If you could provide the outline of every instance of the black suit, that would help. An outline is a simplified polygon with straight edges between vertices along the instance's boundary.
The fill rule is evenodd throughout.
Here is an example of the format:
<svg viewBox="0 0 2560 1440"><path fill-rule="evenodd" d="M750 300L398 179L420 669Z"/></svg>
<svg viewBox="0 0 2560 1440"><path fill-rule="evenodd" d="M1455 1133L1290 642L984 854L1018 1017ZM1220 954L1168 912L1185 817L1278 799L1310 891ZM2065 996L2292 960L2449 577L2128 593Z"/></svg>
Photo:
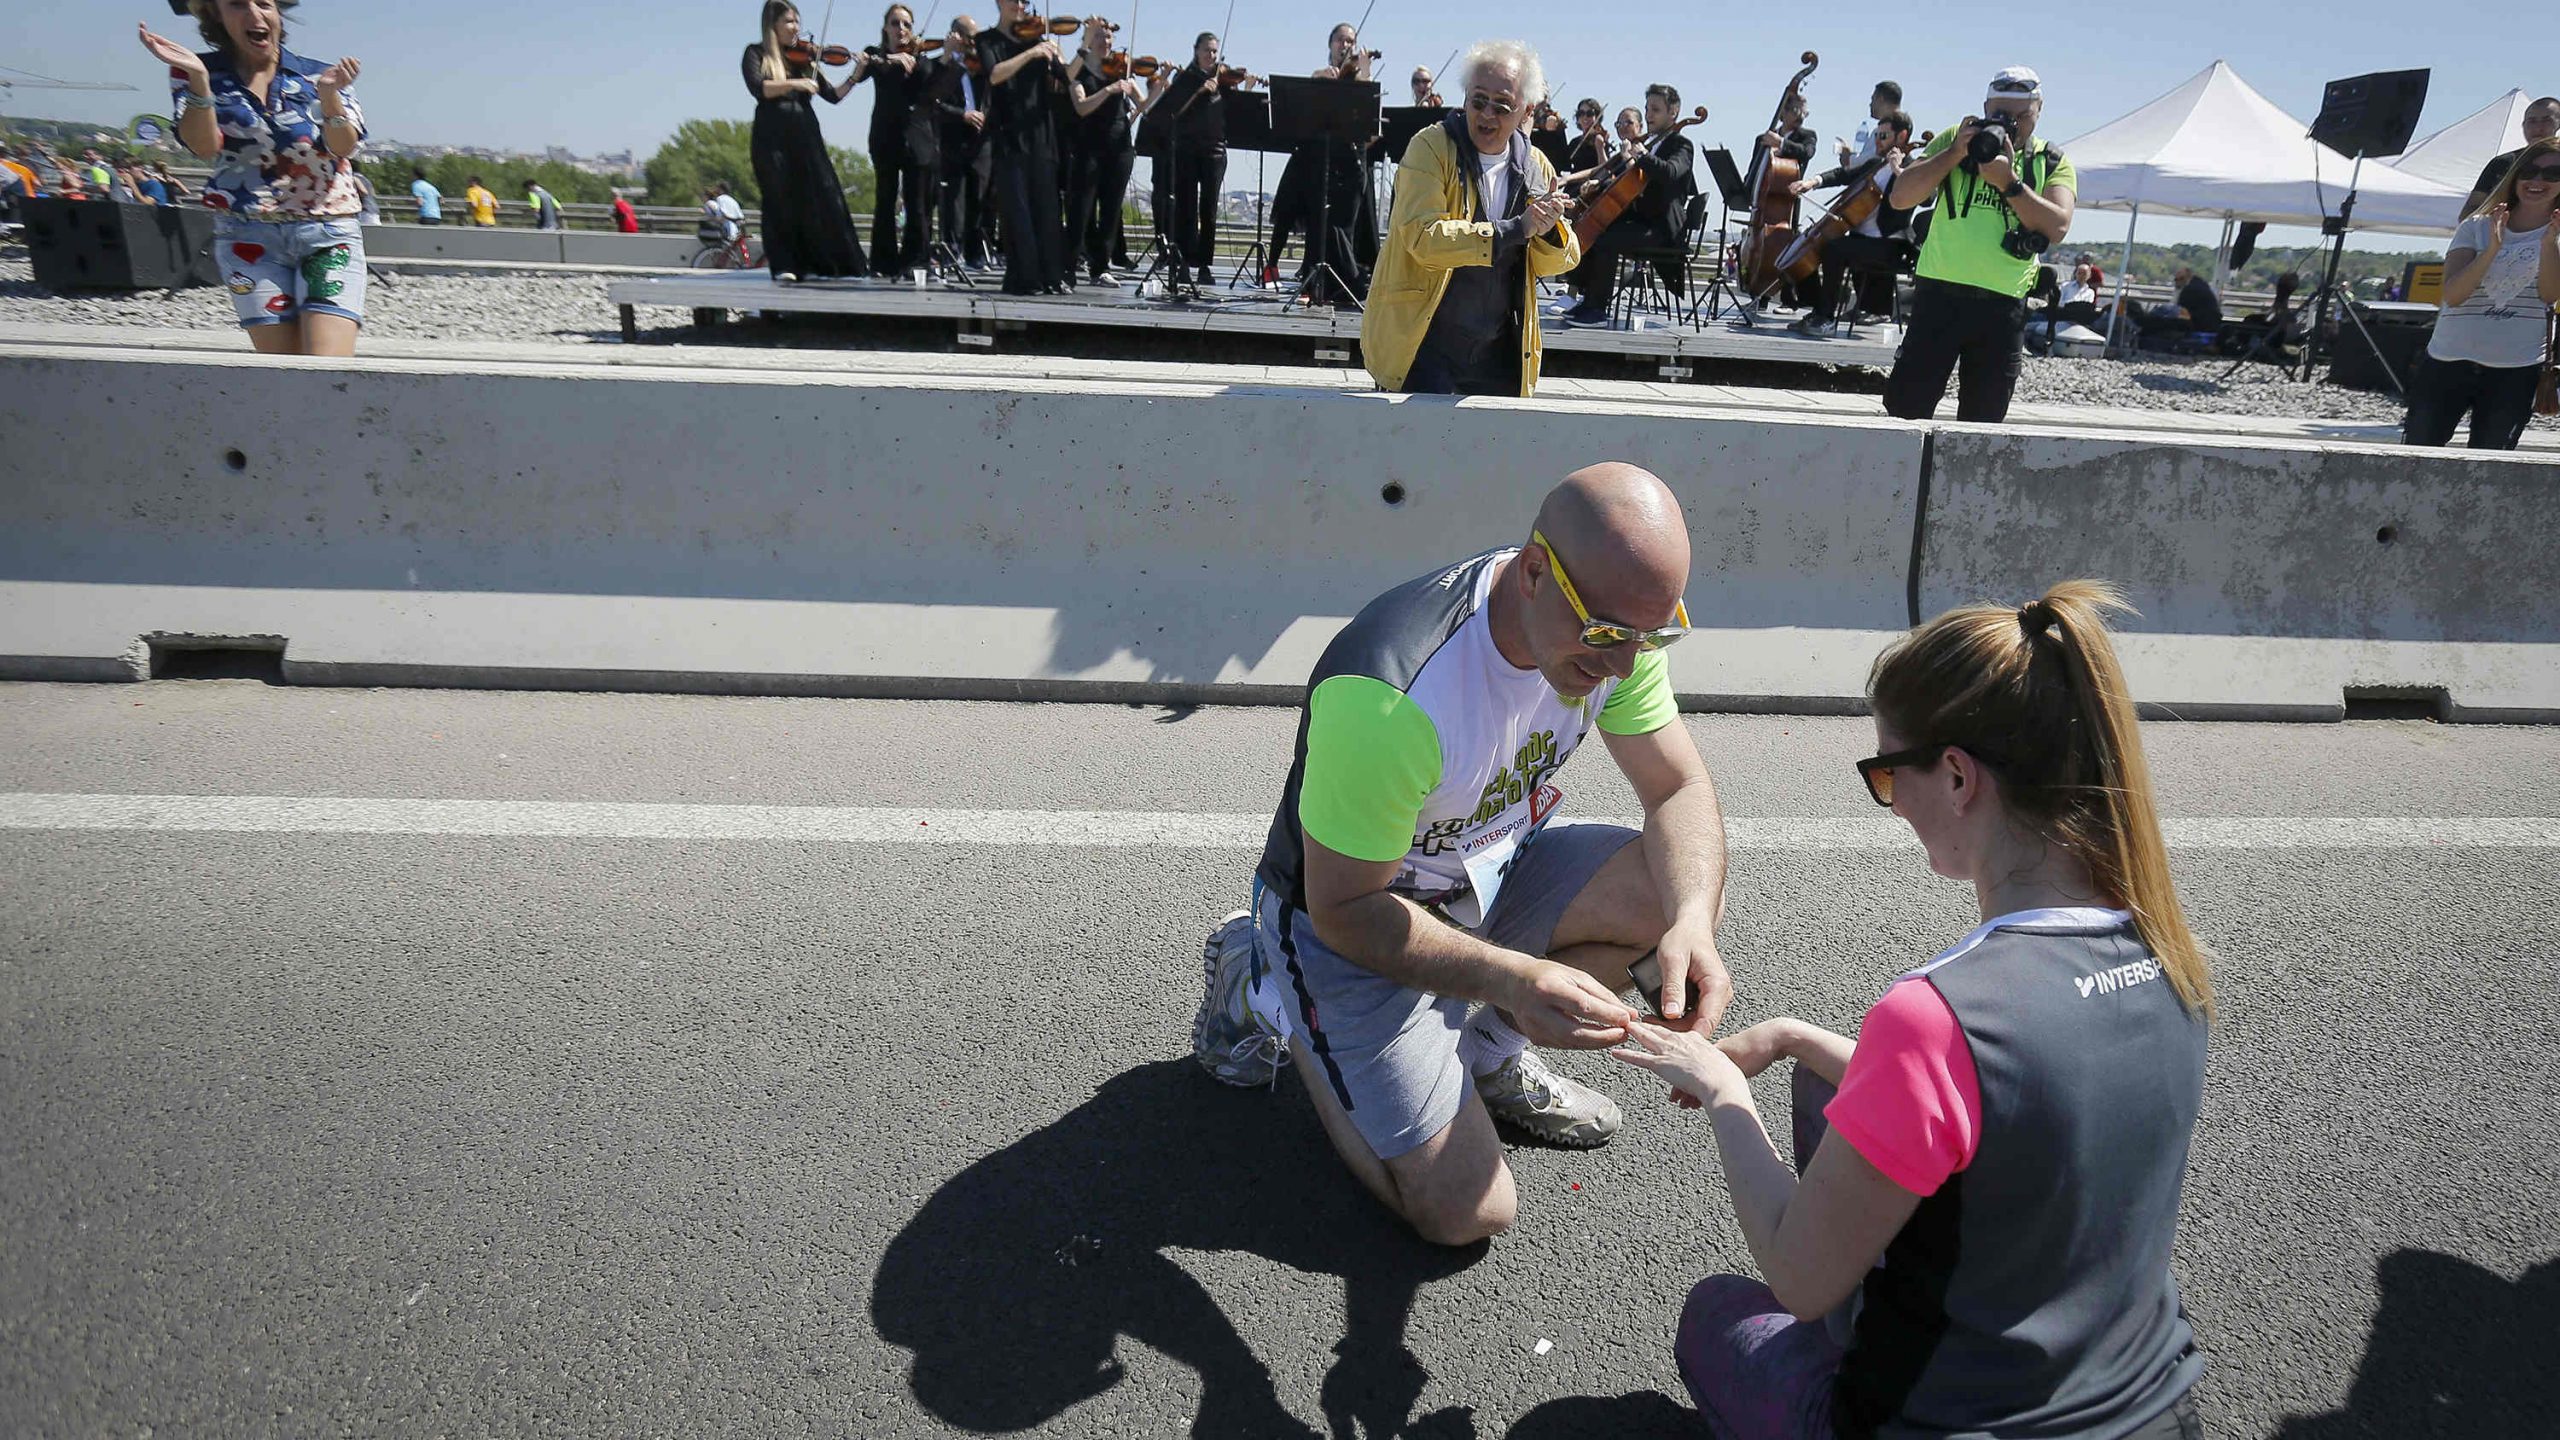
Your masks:
<svg viewBox="0 0 2560 1440"><path fill-rule="evenodd" d="M1615 295L1619 256L1629 249L1669 251L1681 248L1686 237L1678 230L1685 202L1697 193L1694 175L1695 146L1684 134L1674 133L1659 141L1657 153L1639 154L1631 164L1646 175L1646 185L1614 223L1595 240L1570 278L1590 311L1605 311ZM1674 294L1685 293L1685 261L1659 258L1653 262L1666 287Z"/></svg>
<svg viewBox="0 0 2560 1440"><path fill-rule="evenodd" d="M986 227L992 162L984 132L967 124L962 116L971 111L984 112L989 102L983 79L968 75L964 65L955 60L938 65L929 94L938 129L941 186L939 220L942 233L961 261L980 262L989 257Z"/></svg>

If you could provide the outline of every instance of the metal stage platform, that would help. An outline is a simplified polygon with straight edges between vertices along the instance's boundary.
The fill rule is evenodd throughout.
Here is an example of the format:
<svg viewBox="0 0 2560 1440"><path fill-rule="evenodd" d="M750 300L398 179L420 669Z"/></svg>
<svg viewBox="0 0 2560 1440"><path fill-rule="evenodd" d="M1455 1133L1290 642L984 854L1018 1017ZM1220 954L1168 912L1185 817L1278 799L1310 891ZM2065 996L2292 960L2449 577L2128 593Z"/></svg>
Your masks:
<svg viewBox="0 0 2560 1440"><path fill-rule="evenodd" d="M1008 296L994 288L918 287L886 281L850 280L778 285L762 271L727 271L616 280L607 287L608 300L619 308L625 340L638 339L637 307L694 309L698 323L726 311L875 317L905 324L949 322L959 345L992 349L1000 334L1037 328L1248 337L1269 355L1295 354L1299 363L1341 365L1355 362L1361 317L1356 313L1295 305L1279 292L1213 291L1197 302L1138 297L1134 288L1083 288L1066 297ZM1548 316L1541 323L1547 356L1621 357L1634 372L1687 380L1693 361L1889 368L1899 344L1900 329L1889 325L1862 325L1854 336L1819 340L1794 335L1773 321L1748 330L1730 319L1693 327L1642 314L1635 328L1565 329Z"/></svg>

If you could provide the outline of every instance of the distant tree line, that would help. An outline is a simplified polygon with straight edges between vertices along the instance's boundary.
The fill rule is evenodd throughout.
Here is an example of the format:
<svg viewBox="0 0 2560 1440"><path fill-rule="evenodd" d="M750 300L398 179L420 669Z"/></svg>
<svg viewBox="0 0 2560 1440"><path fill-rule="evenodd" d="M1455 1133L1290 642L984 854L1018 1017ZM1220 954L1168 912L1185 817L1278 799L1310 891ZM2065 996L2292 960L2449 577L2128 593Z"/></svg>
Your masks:
<svg viewBox="0 0 2560 1440"><path fill-rule="evenodd" d="M695 119L683 122L643 166L649 204L664 206L694 205L714 181L725 181L742 205L753 208L762 202L751 159L749 122ZM866 215L873 203L875 175L868 158L859 152L831 145L830 153L852 210Z"/></svg>

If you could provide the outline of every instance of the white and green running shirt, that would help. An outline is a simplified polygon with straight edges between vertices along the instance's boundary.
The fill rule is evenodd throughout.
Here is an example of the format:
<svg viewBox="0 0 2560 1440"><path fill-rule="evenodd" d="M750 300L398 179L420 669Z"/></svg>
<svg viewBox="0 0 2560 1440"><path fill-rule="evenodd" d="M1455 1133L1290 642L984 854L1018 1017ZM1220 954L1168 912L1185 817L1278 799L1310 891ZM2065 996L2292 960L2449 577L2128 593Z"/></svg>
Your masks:
<svg viewBox="0 0 2560 1440"><path fill-rule="evenodd" d="M1403 862L1391 889L1475 929L1491 909L1512 857L1554 813L1562 791L1550 781L1596 723L1609 734L1644 734L1673 721L1677 709L1661 654L1643 653L1627 680L1608 680L1582 701L1560 697L1536 669L1517 669L1499 653L1489 632L1487 599L1497 573L1516 548L1489 553L1398 587L1369 604L1329 645L1310 680L1292 768L1259 870L1262 881L1303 911L1304 836L1357 860Z"/></svg>

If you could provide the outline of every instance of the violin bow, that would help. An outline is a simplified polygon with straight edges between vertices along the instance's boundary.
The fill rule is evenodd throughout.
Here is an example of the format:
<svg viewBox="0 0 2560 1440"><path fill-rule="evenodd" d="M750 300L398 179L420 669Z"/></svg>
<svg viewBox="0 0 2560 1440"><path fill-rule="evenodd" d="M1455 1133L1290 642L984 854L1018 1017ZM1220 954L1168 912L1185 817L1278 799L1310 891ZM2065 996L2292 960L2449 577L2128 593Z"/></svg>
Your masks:
<svg viewBox="0 0 2560 1440"><path fill-rule="evenodd" d="M1458 48L1454 48L1443 62L1442 66L1435 69L1430 80L1429 89L1433 91L1437 90L1439 80L1445 72L1447 66L1455 60L1460 52Z"/></svg>

